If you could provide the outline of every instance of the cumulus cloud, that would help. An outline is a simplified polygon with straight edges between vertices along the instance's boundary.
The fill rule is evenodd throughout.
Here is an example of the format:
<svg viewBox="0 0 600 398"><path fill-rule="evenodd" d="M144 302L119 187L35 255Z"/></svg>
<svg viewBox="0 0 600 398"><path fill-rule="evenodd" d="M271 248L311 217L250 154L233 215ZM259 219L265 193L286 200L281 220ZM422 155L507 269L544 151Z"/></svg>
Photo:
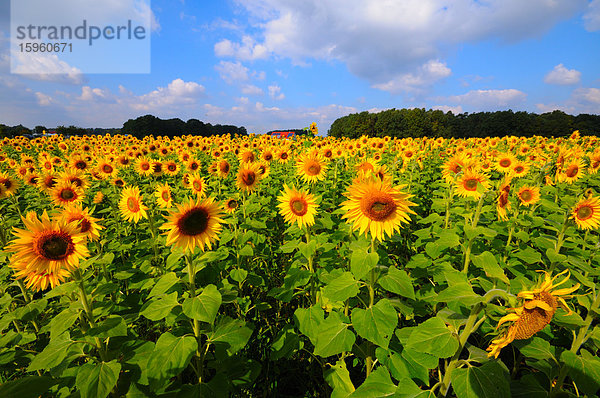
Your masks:
<svg viewBox="0 0 600 398"><path fill-rule="evenodd" d="M594 0L588 4L587 10L584 16L583 15L585 29L589 31L596 31L600 30L600 0Z"/></svg>
<svg viewBox="0 0 600 398"><path fill-rule="evenodd" d="M451 75L451 71L445 64L435 60L430 60L419 68L413 73L408 73L402 74L384 83L378 84L374 84L372 87L393 93L408 92L419 92L425 87L432 85L439 80Z"/></svg>
<svg viewBox="0 0 600 398"><path fill-rule="evenodd" d="M139 96L131 104L134 109L148 111L160 109L163 107L182 104L194 104L200 96L204 94L205 88L201 85L195 82L186 82L179 78L174 80L166 87L160 87L149 93Z"/></svg>
<svg viewBox="0 0 600 398"><path fill-rule="evenodd" d="M281 100L285 98L285 95L281 92L281 88L277 85L269 85L268 88L269 96L273 99L277 100Z"/></svg>
<svg viewBox="0 0 600 398"><path fill-rule="evenodd" d="M13 73L22 75L26 78L34 80L72 84L78 85L84 83L84 77L80 69L72 66L62 60L60 60L56 54L42 53L22 53L18 51L13 51L11 55L13 64L11 71Z"/></svg>
<svg viewBox="0 0 600 398"><path fill-rule="evenodd" d="M579 83L581 76L581 72L574 69L567 69L562 63L555 66L544 78L544 82L548 84L565 85L571 85Z"/></svg>
<svg viewBox="0 0 600 398"><path fill-rule="evenodd" d="M454 45L499 38L507 43L540 36L561 21L568 19L588 6L588 0L490 0L477 2L470 0L333 0L329 1L309 0L298 2L274 0L248 0L240 3L257 21L258 33L244 36L239 43L226 38L215 44L215 55L247 60L270 56L285 57L299 64L311 59L337 60L346 64L351 73L366 80L372 85L392 91L414 90L418 84L430 84L426 79L419 79L420 68L443 57Z"/></svg>
<svg viewBox="0 0 600 398"><path fill-rule="evenodd" d="M241 92L246 95L250 95L254 96L259 95L264 95L264 91L261 88L251 84L246 84L241 87Z"/></svg>
<svg viewBox="0 0 600 398"><path fill-rule="evenodd" d="M500 109L521 104L526 100L527 96L524 92L514 89L504 89L500 90L472 90L464 94L452 96L448 97L448 101L463 105L467 105L476 110L481 110Z"/></svg>
<svg viewBox="0 0 600 398"><path fill-rule="evenodd" d="M40 92L36 92L35 94L37 98L39 106L48 106L52 104L53 102L53 100L51 96L45 94Z"/></svg>
<svg viewBox="0 0 600 398"><path fill-rule="evenodd" d="M458 106L438 105L434 106L432 106L431 109L436 110L440 110L444 112L444 113L451 112L455 115L459 114L464 112L463 111L462 106L458 105Z"/></svg>
<svg viewBox="0 0 600 398"><path fill-rule="evenodd" d="M550 112L554 110L561 110L570 114L579 114L583 113L594 114L600 114L600 88L580 88L573 90L573 91L568 99L562 103L553 103L547 104L541 103L535 104L539 112Z"/></svg>
<svg viewBox="0 0 600 398"><path fill-rule="evenodd" d="M237 81L244 81L248 80L248 73L249 69L241 64L239 61L235 62L225 61L220 61L220 63L214 67L219 72L220 76L226 83L231 84Z"/></svg>

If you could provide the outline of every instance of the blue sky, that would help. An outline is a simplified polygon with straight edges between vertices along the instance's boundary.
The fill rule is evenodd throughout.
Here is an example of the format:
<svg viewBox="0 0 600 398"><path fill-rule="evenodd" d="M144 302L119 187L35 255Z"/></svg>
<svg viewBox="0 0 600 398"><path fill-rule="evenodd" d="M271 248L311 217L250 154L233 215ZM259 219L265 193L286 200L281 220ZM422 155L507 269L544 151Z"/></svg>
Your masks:
<svg viewBox="0 0 600 398"><path fill-rule="evenodd" d="M588 113L600 114L600 0L341 0L272 0L222 1L154 0L151 7L154 23L151 38L151 74L85 74L73 68L70 74L11 75L10 70L9 31L9 0L0 0L0 123L48 126L119 127L128 119L149 113L164 118L197 118L205 122L242 125L256 134L278 128L303 128L315 121L323 133L337 117L366 110L377 111L392 108L431 108L458 113L509 109L541 113L559 109L571 114ZM114 2L105 1L108 11Z"/></svg>

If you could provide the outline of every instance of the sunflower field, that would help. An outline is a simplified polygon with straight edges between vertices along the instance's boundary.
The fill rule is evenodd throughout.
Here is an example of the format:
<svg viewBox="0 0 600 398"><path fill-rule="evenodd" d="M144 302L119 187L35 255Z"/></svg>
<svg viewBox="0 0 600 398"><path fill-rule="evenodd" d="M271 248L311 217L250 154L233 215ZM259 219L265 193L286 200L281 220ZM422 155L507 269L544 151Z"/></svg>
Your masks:
<svg viewBox="0 0 600 398"><path fill-rule="evenodd" d="M163 137L97 136L3 139L0 146L0 397L401 397L542 397L597 396L600 386L600 266L600 140L575 133L565 138L515 137L472 139L362 137L354 140L318 136L291 141L264 136Z"/></svg>

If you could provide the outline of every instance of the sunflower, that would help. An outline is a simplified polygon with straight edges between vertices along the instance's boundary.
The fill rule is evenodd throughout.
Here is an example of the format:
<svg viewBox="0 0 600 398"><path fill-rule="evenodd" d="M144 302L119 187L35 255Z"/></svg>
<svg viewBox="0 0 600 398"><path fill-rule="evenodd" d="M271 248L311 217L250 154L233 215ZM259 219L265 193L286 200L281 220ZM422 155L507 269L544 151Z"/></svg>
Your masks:
<svg viewBox="0 0 600 398"><path fill-rule="evenodd" d="M523 177L529 173L530 167L528 163L526 162L518 161L517 160L512 167L511 173L512 177L516 177L518 178Z"/></svg>
<svg viewBox="0 0 600 398"><path fill-rule="evenodd" d="M324 179L326 174L327 166L320 155L305 155L298 158L297 169L297 174L300 175L304 182L313 183Z"/></svg>
<svg viewBox="0 0 600 398"><path fill-rule="evenodd" d="M540 200L540 191L539 187L522 186L517 194L522 205L527 206L532 205L536 203Z"/></svg>
<svg viewBox="0 0 600 398"><path fill-rule="evenodd" d="M67 181L60 181L49 193L52 200L56 206L66 206L66 205L79 203L83 200L84 196L83 190L75 184Z"/></svg>
<svg viewBox="0 0 600 398"><path fill-rule="evenodd" d="M287 148L283 148L276 152L276 158L279 163L286 163L290 160L290 156L289 149Z"/></svg>
<svg viewBox="0 0 600 398"><path fill-rule="evenodd" d="M186 169L191 172L195 172L200 170L200 164L197 160L193 159L189 159L186 164Z"/></svg>
<svg viewBox="0 0 600 398"><path fill-rule="evenodd" d="M510 173L513 167L517 160L512 154L508 153L502 153L497 156L495 166L496 170L505 173Z"/></svg>
<svg viewBox="0 0 600 398"><path fill-rule="evenodd" d="M228 161L224 159L218 162L218 166L217 170L220 177L225 178L227 177L230 171L231 167Z"/></svg>
<svg viewBox="0 0 600 398"><path fill-rule="evenodd" d="M260 175L260 179L263 179L269 176L270 172L270 168L268 163L263 161L261 161L257 163L258 165L258 174Z"/></svg>
<svg viewBox="0 0 600 398"><path fill-rule="evenodd" d="M258 165L254 163L245 163L240 165L237 176L236 185L240 190L244 190L249 192L255 190L260 180L260 175L258 171Z"/></svg>
<svg viewBox="0 0 600 398"><path fill-rule="evenodd" d="M301 191L297 190L293 187L289 188L286 184L283 185L284 190L278 198L279 203L278 206L280 209L279 213L284 217L285 221L291 224L297 223L299 228L303 228L304 224L309 227L315 224L314 217L316 213L317 207L314 196L306 191Z"/></svg>
<svg viewBox="0 0 600 398"><path fill-rule="evenodd" d="M89 179L87 175L83 172L78 170L72 171L64 171L59 174L59 181L66 181L74 184L84 190L89 186Z"/></svg>
<svg viewBox="0 0 600 398"><path fill-rule="evenodd" d="M582 159L579 159L572 161L565 165L559 173L557 173L557 178L558 182L566 182L570 184L576 181L582 177L585 173L584 164Z"/></svg>
<svg viewBox="0 0 600 398"><path fill-rule="evenodd" d="M239 200L235 198L230 198L226 200L225 205L225 212L231 214L235 212L239 207Z"/></svg>
<svg viewBox="0 0 600 398"><path fill-rule="evenodd" d="M385 234L391 236L395 231L399 230L401 222L410 222L409 212L415 214L409 207L416 205L408 200L412 195L401 192L399 187L393 187L388 183L375 178L363 179L355 179L344 195L349 199L342 203L342 208L347 213L342 217L347 219L352 225L353 230L359 230L361 234L371 232L372 239L383 240Z"/></svg>
<svg viewBox="0 0 600 398"><path fill-rule="evenodd" d="M600 225L600 198L591 196L578 202L573 210L570 218L574 219L578 227L582 229L597 229Z"/></svg>
<svg viewBox="0 0 600 398"><path fill-rule="evenodd" d="M514 313L510 313L499 320L498 327L507 322L513 322L503 334L498 338L492 341L490 345L486 350L489 351L488 356L497 358L502 348L509 344L514 340L528 339L540 331L549 324L559 306L563 308L570 313L571 312L564 299L572 296L569 295L580 287L579 283L569 288L555 289L560 285L568 281L571 276L567 269L552 278L550 273L544 271L544 278L539 287L529 291L523 291L518 294L518 298L523 299L523 303L520 307L513 309ZM561 275L567 273L566 277L561 281L555 284L554 281Z"/></svg>
<svg viewBox="0 0 600 398"><path fill-rule="evenodd" d="M104 197L104 194L100 191L98 191L95 195L93 199L93 203L95 204L99 204L103 201Z"/></svg>
<svg viewBox="0 0 600 398"><path fill-rule="evenodd" d="M105 228L96 223L100 220L91 216L87 208L82 208L81 204L79 204L66 206L59 216L68 224L74 222L76 223L78 232L83 234L91 241L95 241L99 239L99 230Z"/></svg>
<svg viewBox="0 0 600 398"><path fill-rule="evenodd" d="M181 205L177 205L177 211L171 212L166 223L160 228L167 230L167 234L166 245L174 245L181 248L185 251L192 251L199 246L203 252L206 247L212 250L212 243L216 241L222 228L222 209L212 198L208 198L201 201L200 199L190 200Z"/></svg>
<svg viewBox="0 0 600 398"><path fill-rule="evenodd" d="M173 203L171 192L169 185L165 183L166 184L159 184L154 194L157 199L157 203L160 207L164 208L168 208L172 207Z"/></svg>
<svg viewBox="0 0 600 398"><path fill-rule="evenodd" d="M135 164L135 168L138 173L138 174L147 176L148 175L152 174L152 169L150 161L145 157L141 157L136 160Z"/></svg>
<svg viewBox="0 0 600 398"><path fill-rule="evenodd" d="M78 265L80 260L88 256L89 252L85 244L85 235L79 232L76 223L67 223L63 221L51 221L45 210L40 219L33 211L29 213L22 219L26 229L15 228L13 233L16 237L7 247L7 251L13 252L10 265L14 271L17 279L25 278L26 286L35 290L44 290L49 286L53 288L63 282Z"/></svg>
<svg viewBox="0 0 600 398"><path fill-rule="evenodd" d="M442 167L442 174L447 183L451 183L454 181L458 174L462 172L466 167L466 158L461 154L457 154L451 158L446 161Z"/></svg>
<svg viewBox="0 0 600 398"><path fill-rule="evenodd" d="M106 159L99 159L97 163L97 170L99 174L100 175L101 175L103 179L110 178L114 178L116 175L118 171L114 164L110 160Z"/></svg>
<svg viewBox="0 0 600 398"><path fill-rule="evenodd" d="M188 180L189 182L189 189L195 194L199 197L203 196L205 194L206 188L204 178L200 177L199 173L195 173L190 175Z"/></svg>
<svg viewBox="0 0 600 398"><path fill-rule="evenodd" d="M51 190L58 183L58 179L56 175L51 173L50 174L46 174L44 175L40 178L39 179L37 184L40 189L47 192Z"/></svg>
<svg viewBox="0 0 600 398"><path fill-rule="evenodd" d="M462 197L470 197L478 200L482 195L490 186L489 180L486 174L474 171L470 171L466 170L455 182L455 189L458 195Z"/></svg>
<svg viewBox="0 0 600 398"><path fill-rule="evenodd" d="M152 172L151 174L156 177L163 175L164 171L164 166L162 162L157 160L155 160L151 162L151 168Z"/></svg>
<svg viewBox="0 0 600 398"><path fill-rule="evenodd" d="M164 170L166 174L170 176L174 176L178 174L180 168L178 164L171 160L170 161L166 161L164 164Z"/></svg>
<svg viewBox="0 0 600 398"><path fill-rule="evenodd" d="M255 155L253 151L248 149L243 151L238 155L238 159L240 163L252 163L256 161L257 160Z"/></svg>
<svg viewBox="0 0 600 398"><path fill-rule="evenodd" d="M126 220L132 222L136 223L142 218L147 218L146 210L149 210L142 202L139 189L138 187L131 187L123 190L119 204L119 208L122 215Z"/></svg>
<svg viewBox="0 0 600 398"><path fill-rule="evenodd" d="M14 195L14 194L19 187L20 185L18 180L11 176L7 174L0 172L0 184L4 185L5 191L4 189L4 194L5 196L9 196Z"/></svg>
<svg viewBox="0 0 600 398"><path fill-rule="evenodd" d="M498 218L504 221L508 221L507 211L511 209L511 205L509 201L510 185L510 178L506 178L501 185L499 195L497 199L497 210Z"/></svg>

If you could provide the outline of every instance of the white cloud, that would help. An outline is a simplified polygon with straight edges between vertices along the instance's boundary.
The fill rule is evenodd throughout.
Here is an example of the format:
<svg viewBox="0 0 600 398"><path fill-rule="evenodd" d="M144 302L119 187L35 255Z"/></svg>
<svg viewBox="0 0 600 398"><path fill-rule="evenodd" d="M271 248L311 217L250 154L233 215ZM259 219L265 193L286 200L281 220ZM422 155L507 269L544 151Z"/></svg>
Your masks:
<svg viewBox="0 0 600 398"><path fill-rule="evenodd" d="M134 109L147 111L158 110L164 107L175 105L193 104L197 102L198 97L202 96L205 90L203 86L195 82L186 82L179 78L172 81L166 88L160 87L153 91L135 98L131 104Z"/></svg>
<svg viewBox="0 0 600 398"><path fill-rule="evenodd" d="M455 115L459 114L464 112L463 111L462 106L458 105L458 106L438 105L434 106L432 106L431 109L436 110L440 110L446 113L449 111L453 113Z"/></svg>
<svg viewBox="0 0 600 398"><path fill-rule="evenodd" d="M371 85L385 87L389 90L413 89L418 82L419 68L431 61L440 59L457 44L494 39L509 42L538 37L561 21L566 20L587 7L588 0L488 0L484 1L462 0L312 0L296 1L264 0L247 0L240 3L257 22L258 31L254 37L244 36L239 44L226 38L215 45L215 54L246 60L269 56L285 57L300 65L310 59L336 60L346 64L351 73L368 81Z"/></svg>
<svg viewBox="0 0 600 398"><path fill-rule="evenodd" d="M500 109L521 104L526 100L527 96L524 92L514 89L504 89L500 90L473 90L463 94L448 97L447 101L464 105L468 105L473 108L479 110L483 110Z"/></svg>
<svg viewBox="0 0 600 398"><path fill-rule="evenodd" d="M579 83L581 76L581 72L574 69L567 69L562 63L555 66L544 78L544 82L548 84L565 85L571 85Z"/></svg>
<svg viewBox="0 0 600 398"><path fill-rule="evenodd" d="M237 81L244 81L248 80L248 68L244 66L238 61L234 62L226 61L220 61L220 63L214 67L219 73L222 79L229 84L231 84Z"/></svg>
<svg viewBox="0 0 600 398"><path fill-rule="evenodd" d="M110 94L107 90L103 90L99 88L92 88L88 86L83 86L81 96L77 98L82 101L106 100L109 100Z"/></svg>
<svg viewBox="0 0 600 398"><path fill-rule="evenodd" d="M50 96L40 92L36 92L35 94L37 98L39 106L48 106L52 104L53 103L53 99Z"/></svg>
<svg viewBox="0 0 600 398"><path fill-rule="evenodd" d="M40 53L22 53L17 51L13 51L11 56L13 57L13 66L12 73L23 75L23 77L33 80L55 82L79 85L83 83L84 77L80 69L71 66L64 61L60 60L56 54Z"/></svg>
<svg viewBox="0 0 600 398"><path fill-rule="evenodd" d="M435 82L451 75L451 70L447 67L445 63L442 63L437 60L430 60L419 68L413 73L406 73L395 77L387 82L379 84L374 84L372 87L393 93L408 92L419 92L425 87L433 85Z"/></svg>
<svg viewBox="0 0 600 398"><path fill-rule="evenodd" d="M236 43L226 39L222 40L214 45L214 49L215 55L219 57L234 57L245 61L250 60L262 59L267 58L268 54L267 49L265 45L256 43L254 39L250 36L244 35L241 43Z"/></svg>
<svg viewBox="0 0 600 398"><path fill-rule="evenodd" d="M264 95L264 90L259 87L250 84L246 84L241 87L241 92L246 95L250 95L254 96L259 95Z"/></svg>
<svg viewBox="0 0 600 398"><path fill-rule="evenodd" d="M600 30L600 0L592 0L588 5L587 11L583 17L585 29L589 31L596 31Z"/></svg>
<svg viewBox="0 0 600 398"><path fill-rule="evenodd" d="M277 100L281 100L285 98L285 95L281 92L281 88L277 85L269 85L268 88L269 96L273 99Z"/></svg>

